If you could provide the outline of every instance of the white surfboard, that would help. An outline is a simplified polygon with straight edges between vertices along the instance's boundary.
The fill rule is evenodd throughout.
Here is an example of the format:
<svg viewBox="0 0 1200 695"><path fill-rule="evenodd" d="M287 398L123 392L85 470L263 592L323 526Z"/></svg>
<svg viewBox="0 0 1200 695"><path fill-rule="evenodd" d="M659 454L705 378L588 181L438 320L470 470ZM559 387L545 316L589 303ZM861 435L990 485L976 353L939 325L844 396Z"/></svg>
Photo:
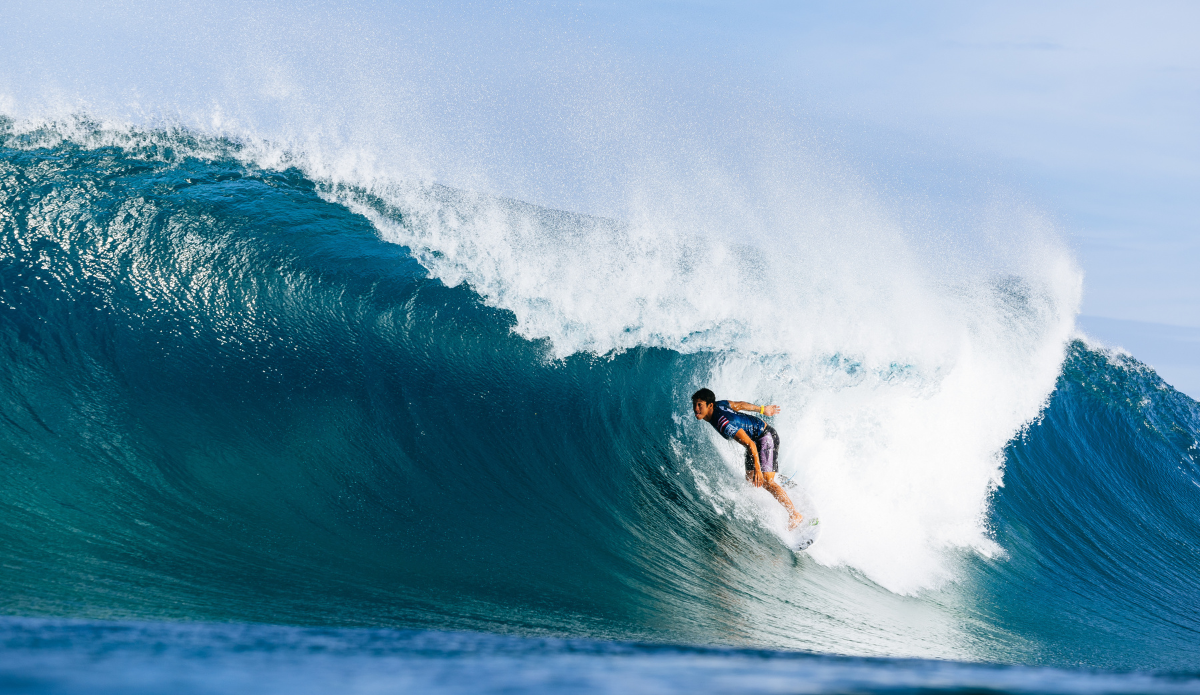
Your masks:
<svg viewBox="0 0 1200 695"><path fill-rule="evenodd" d="M799 526L795 529L788 531L785 537L785 541L789 548L797 552L805 550L813 544L819 536L821 528L819 518L815 516L810 516L806 515Z"/></svg>
<svg viewBox="0 0 1200 695"><path fill-rule="evenodd" d="M791 491L792 500L797 509L803 516L802 522L797 528L786 531L784 535L785 544L792 550L797 552L804 551L816 541L820 534L821 527L819 517L811 500L797 486L792 477L780 475L779 480L783 486Z"/></svg>

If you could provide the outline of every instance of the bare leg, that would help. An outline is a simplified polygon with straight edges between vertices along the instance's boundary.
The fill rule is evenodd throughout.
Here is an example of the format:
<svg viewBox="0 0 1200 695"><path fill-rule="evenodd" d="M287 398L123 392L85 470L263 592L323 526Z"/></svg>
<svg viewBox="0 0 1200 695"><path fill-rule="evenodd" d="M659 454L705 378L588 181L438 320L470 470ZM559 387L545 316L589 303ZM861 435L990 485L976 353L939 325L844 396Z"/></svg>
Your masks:
<svg viewBox="0 0 1200 695"><path fill-rule="evenodd" d="M779 484L774 482L775 473L765 473L764 488L769 492L783 505L790 515L789 529L794 529L801 523L803 516L797 512L785 490Z"/></svg>

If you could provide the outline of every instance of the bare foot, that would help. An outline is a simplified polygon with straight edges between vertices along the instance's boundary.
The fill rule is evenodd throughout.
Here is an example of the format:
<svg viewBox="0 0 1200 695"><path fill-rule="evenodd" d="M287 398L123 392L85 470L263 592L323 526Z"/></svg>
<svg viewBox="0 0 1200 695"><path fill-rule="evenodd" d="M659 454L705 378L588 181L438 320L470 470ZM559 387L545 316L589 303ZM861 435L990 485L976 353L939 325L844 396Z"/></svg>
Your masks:
<svg viewBox="0 0 1200 695"><path fill-rule="evenodd" d="M788 528L790 530L794 530L801 524L803 519L803 515L796 513L791 519Z"/></svg>

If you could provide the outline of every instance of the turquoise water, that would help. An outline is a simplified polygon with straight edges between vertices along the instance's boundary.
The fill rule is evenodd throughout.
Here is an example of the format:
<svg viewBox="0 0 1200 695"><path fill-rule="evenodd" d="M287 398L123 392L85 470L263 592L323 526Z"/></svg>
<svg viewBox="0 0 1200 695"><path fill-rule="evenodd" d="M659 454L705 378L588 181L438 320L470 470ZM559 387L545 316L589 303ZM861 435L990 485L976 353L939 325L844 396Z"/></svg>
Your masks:
<svg viewBox="0 0 1200 695"><path fill-rule="evenodd" d="M617 689L717 690L748 668L746 691L902 690L929 687L1060 691L1197 689L1194 680L1065 670L1195 672L1200 624L1200 407L1141 364L1071 337L1069 301L1056 298L1053 281L1002 274L942 288L953 301L904 320L929 323L912 341L828 344L742 343L762 327L693 301L641 267L592 287L589 273L636 247L645 259L659 254L623 224L433 187L373 188L308 174L303 161L262 163L242 143L165 130L107 143L4 124L0 161L0 597L6 653L2 687L13 692L79 692L93 674L113 690L155 689L182 677L195 692L240 688L260 659L284 682L336 683L349 670L455 691L472 687L452 670L484 673L491 688ZM792 554L779 539L779 509L739 483L739 455L689 418L687 395L705 383L733 397L784 403L782 465L826 530L810 553ZM850 300L800 294L775 301L775 322L808 299L869 327L888 326ZM706 265L699 245L661 267L663 275ZM508 237L488 242L486 221L501 218ZM769 264L751 269L763 277L792 277ZM975 662L1043 667L1012 670L970 665Z"/></svg>

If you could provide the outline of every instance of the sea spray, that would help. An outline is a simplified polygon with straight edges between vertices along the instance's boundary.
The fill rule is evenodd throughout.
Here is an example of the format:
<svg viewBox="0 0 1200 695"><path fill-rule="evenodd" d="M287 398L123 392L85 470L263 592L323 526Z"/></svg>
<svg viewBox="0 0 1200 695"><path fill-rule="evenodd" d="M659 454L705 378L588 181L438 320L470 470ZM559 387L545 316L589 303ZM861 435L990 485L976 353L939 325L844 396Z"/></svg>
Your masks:
<svg viewBox="0 0 1200 695"><path fill-rule="evenodd" d="M722 355L713 373L700 377L723 397L780 403L786 410L776 423L786 443L782 463L824 509L827 537L811 552L820 562L853 566L895 592L912 593L954 577L942 551L968 547L989 556L997 552L986 531L987 500L1002 480L1002 447L1037 416L1052 391L1081 296L1081 277L1065 249L1043 239L1028 242L1027 257L1008 247L1005 262L1020 264L1003 274L995 263L979 262L974 270L925 264L901 231L878 219L836 229L798 230L798 241L733 229L715 239L668 228L584 217L437 187L376 187L368 197L340 187L332 197L370 218L385 239L408 246L433 275L450 285L466 283L489 303L514 313L517 333L529 339L547 338L557 358L580 352L604 354L645 346ZM677 386L682 406L697 383Z"/></svg>

